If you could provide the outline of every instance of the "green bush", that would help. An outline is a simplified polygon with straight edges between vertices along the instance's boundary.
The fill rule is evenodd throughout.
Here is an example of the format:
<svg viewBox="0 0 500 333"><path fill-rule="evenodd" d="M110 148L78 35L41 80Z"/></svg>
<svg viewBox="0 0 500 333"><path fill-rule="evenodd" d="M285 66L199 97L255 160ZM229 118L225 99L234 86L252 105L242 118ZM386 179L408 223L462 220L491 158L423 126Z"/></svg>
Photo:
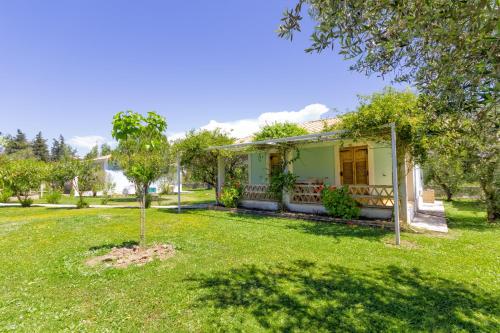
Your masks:
<svg viewBox="0 0 500 333"><path fill-rule="evenodd" d="M4 188L0 193L0 202L3 203L8 203L13 194L11 190L7 188Z"/></svg>
<svg viewBox="0 0 500 333"><path fill-rule="evenodd" d="M348 219L358 218L360 213L360 209L358 204L351 196L348 191L348 186L338 188L330 187L326 187L322 189L321 194L322 201L329 215L339 218Z"/></svg>
<svg viewBox="0 0 500 333"><path fill-rule="evenodd" d="M76 205L77 208L79 209L84 208L88 208L89 206L88 202L84 201L83 199L79 199Z"/></svg>
<svg viewBox="0 0 500 333"><path fill-rule="evenodd" d="M107 205L110 198L110 196L109 195L105 195L102 199L101 197L101 204L103 205Z"/></svg>
<svg viewBox="0 0 500 333"><path fill-rule="evenodd" d="M32 199L28 197L20 199L19 198L22 207L30 207L33 203L33 199Z"/></svg>
<svg viewBox="0 0 500 333"><path fill-rule="evenodd" d="M151 206L151 205L153 198L151 194L149 193L147 194L146 195L145 208L150 208Z"/></svg>
<svg viewBox="0 0 500 333"><path fill-rule="evenodd" d="M223 188L221 193L220 196L220 202L226 207L233 208L237 207L239 203L242 196L242 187L238 185L233 185L235 186L227 186Z"/></svg>
<svg viewBox="0 0 500 333"><path fill-rule="evenodd" d="M56 190L51 190L53 191L49 191L46 195L46 201L51 204L55 204L59 203L62 197L62 193L61 192Z"/></svg>

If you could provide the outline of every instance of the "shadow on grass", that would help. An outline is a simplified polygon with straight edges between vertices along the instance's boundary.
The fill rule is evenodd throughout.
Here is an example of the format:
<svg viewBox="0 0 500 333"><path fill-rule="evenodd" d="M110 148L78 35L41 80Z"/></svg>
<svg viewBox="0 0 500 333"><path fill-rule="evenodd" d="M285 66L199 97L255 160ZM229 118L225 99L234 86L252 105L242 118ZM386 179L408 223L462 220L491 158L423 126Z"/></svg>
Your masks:
<svg viewBox="0 0 500 333"><path fill-rule="evenodd" d="M386 235L393 232L388 230L374 227L340 224L336 223L316 222L303 222L299 224L289 225L288 228L314 235L335 237L333 238L342 237L355 237L376 240L383 238Z"/></svg>
<svg viewBox="0 0 500 333"><path fill-rule="evenodd" d="M267 227L299 231L313 235L334 237L332 238L351 237L363 238L371 240L379 240L392 231L379 228L365 226L349 225L331 222L319 222L299 220L276 217L271 216L255 215L247 213L227 212L223 215L218 214L218 212L200 209L201 210L187 210L182 212L182 214L194 215L248 224L262 225Z"/></svg>
<svg viewBox="0 0 500 333"><path fill-rule="evenodd" d="M140 244L136 241L134 241L128 240L130 241L125 241L121 243L110 243L97 246L90 247L89 250L90 251L94 251L106 249L111 249L115 247L118 248L131 248L134 246L138 245Z"/></svg>
<svg viewBox="0 0 500 333"><path fill-rule="evenodd" d="M490 223L486 220L485 204L477 200L460 200L458 201L447 202L447 206L451 206L451 209L445 209L449 229L466 229L480 231L490 230L499 226L498 224Z"/></svg>
<svg viewBox="0 0 500 333"><path fill-rule="evenodd" d="M499 298L478 289L471 290L459 283L422 272L416 269L406 269L390 266L380 269L355 270L340 266L320 266L308 261L297 261L289 265L280 265L261 267L251 265L210 275L196 276L189 280L195 284L194 288L201 288L203 292L196 302L196 306L205 307L210 306L227 311L230 316L235 313L252 316L262 328L274 331L441 331L499 331L500 325L495 315L499 313ZM214 324L224 331L225 322L214 319Z"/></svg>

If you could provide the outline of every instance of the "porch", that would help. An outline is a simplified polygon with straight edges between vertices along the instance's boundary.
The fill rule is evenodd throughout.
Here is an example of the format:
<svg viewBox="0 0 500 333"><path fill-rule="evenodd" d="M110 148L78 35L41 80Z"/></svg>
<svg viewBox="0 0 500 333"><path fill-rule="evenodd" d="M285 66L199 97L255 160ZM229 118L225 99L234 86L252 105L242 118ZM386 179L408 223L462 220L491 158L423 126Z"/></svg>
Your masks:
<svg viewBox="0 0 500 333"><path fill-rule="evenodd" d="M347 185L351 196L361 205L361 216L368 218L383 219L390 219L392 216L392 212L394 204L394 191L392 185ZM325 185L319 184L296 184L292 192L284 197L284 204L289 211L304 213L321 214L325 214L326 210L321 201L321 191ZM278 202L272 198L269 192L269 185L265 184L245 184L243 187L243 196L241 205L246 208L273 210L278 210Z"/></svg>

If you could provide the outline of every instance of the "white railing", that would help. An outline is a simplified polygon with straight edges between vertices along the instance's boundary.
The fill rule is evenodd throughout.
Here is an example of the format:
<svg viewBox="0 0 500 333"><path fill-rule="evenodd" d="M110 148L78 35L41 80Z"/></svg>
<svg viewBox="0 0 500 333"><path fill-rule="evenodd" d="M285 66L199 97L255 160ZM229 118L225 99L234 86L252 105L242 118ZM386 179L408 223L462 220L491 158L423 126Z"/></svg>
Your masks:
<svg viewBox="0 0 500 333"><path fill-rule="evenodd" d="M370 207L391 207L394 205L393 190L392 185L349 185L349 192L353 198L363 206ZM290 201L297 204L322 204L321 197L321 191L324 186L317 184L299 184L294 187L293 193L291 194Z"/></svg>
<svg viewBox="0 0 500 333"><path fill-rule="evenodd" d="M269 192L269 186L266 184L247 184L243 186L243 200L247 200L270 201L275 201L272 197L272 196Z"/></svg>

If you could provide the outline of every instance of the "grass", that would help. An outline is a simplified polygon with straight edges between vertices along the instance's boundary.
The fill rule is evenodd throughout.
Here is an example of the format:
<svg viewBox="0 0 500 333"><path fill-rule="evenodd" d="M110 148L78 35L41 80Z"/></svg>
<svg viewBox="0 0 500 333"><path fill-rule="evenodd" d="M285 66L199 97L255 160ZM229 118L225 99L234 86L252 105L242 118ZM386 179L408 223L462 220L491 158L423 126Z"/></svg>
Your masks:
<svg viewBox="0 0 500 333"><path fill-rule="evenodd" d="M181 193L181 203L184 205L215 202L215 194L214 190L197 189L193 190L190 190L186 193ZM114 196L110 198L107 204L111 206L118 205L139 206L136 196L131 195L127 196ZM152 201L152 205L177 205L177 194L173 193L166 195L162 195ZM77 198L64 195L59 202L61 204L76 204L79 198ZM92 205L101 205L102 197L85 197L85 201ZM34 203L47 203L46 198L42 198L34 201ZM18 202L13 200L12 200L12 202Z"/></svg>
<svg viewBox="0 0 500 333"><path fill-rule="evenodd" d="M114 246L133 244L137 240L139 211L132 209L90 209L0 208L0 331L131 331L312 331L381 331L496 332L500 331L499 228L486 223L480 206L474 201L446 203L450 232L447 236L402 233L403 247L392 247L393 234L379 229L240 215L211 211L187 211L179 215L167 210L148 209L147 243L170 242L177 247L177 256L166 261L124 269L89 268L83 264L86 258L104 253Z"/></svg>

